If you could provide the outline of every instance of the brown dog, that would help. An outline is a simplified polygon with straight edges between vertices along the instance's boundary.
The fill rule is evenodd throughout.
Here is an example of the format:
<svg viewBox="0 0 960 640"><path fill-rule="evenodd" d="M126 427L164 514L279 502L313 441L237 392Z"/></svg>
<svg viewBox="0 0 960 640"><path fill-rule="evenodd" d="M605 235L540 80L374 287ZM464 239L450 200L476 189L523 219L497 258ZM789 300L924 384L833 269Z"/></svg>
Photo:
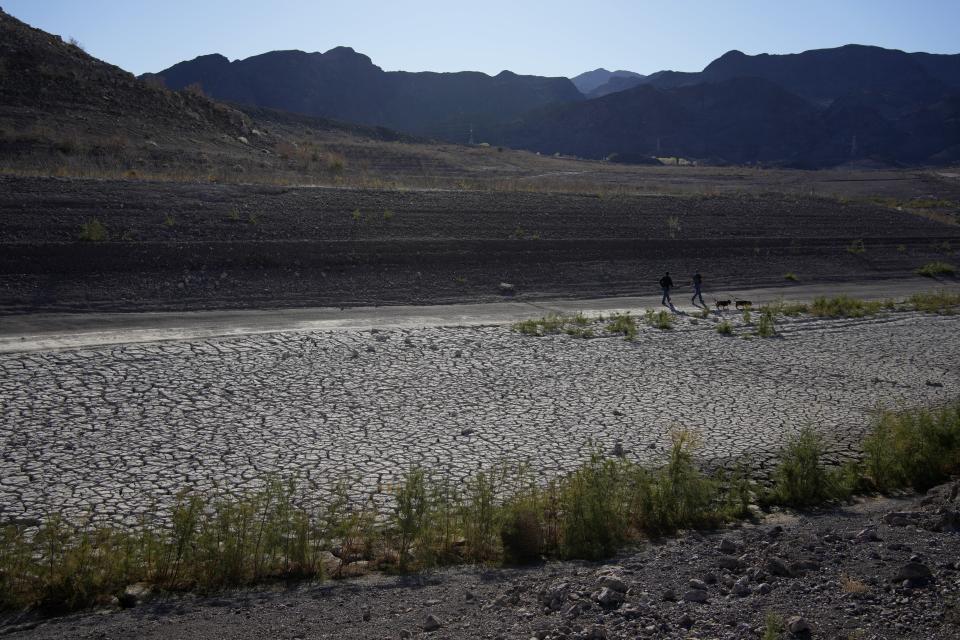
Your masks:
<svg viewBox="0 0 960 640"><path fill-rule="evenodd" d="M752 307L752 302L747 300L737 300L735 303L735 307L737 310L744 309L748 309Z"/></svg>
<svg viewBox="0 0 960 640"><path fill-rule="evenodd" d="M731 303L731 300L716 300L715 303L716 308L718 311L728 309Z"/></svg>

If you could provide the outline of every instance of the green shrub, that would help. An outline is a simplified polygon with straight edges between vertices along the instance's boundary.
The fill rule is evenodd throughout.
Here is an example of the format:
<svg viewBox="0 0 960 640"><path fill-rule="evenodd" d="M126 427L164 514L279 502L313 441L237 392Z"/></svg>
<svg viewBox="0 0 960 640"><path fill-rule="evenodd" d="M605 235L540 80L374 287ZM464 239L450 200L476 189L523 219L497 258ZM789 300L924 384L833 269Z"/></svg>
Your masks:
<svg viewBox="0 0 960 640"><path fill-rule="evenodd" d="M81 225L81 230L78 237L81 241L96 242L100 242L107 239L107 229L97 218L93 218Z"/></svg>
<svg viewBox="0 0 960 640"><path fill-rule="evenodd" d="M896 412L884 412L879 415L863 445L865 456L865 469L871 479L880 490L909 487L922 491L947 479L952 474L960 471L960 401L931 411L924 409Z"/></svg>
<svg viewBox="0 0 960 640"><path fill-rule="evenodd" d="M787 303L780 299L775 302L770 303L761 308L761 313L769 312L776 316L780 315L794 317L809 312L808 305L801 303Z"/></svg>
<svg viewBox="0 0 960 640"><path fill-rule="evenodd" d="M762 309L756 332L758 336L766 338L769 337L773 337L777 335L773 310L767 308Z"/></svg>
<svg viewBox="0 0 960 640"><path fill-rule="evenodd" d="M833 298L821 297L816 298L810 308L810 313L819 317L836 317L857 318L878 313L883 307L883 303L876 301L866 301L849 297L844 294Z"/></svg>
<svg viewBox="0 0 960 640"><path fill-rule="evenodd" d="M634 319L629 312L621 314L614 314L607 325L606 330L611 333L624 335L626 340L635 340L637 333L637 327Z"/></svg>
<svg viewBox="0 0 960 640"><path fill-rule="evenodd" d="M789 272L784 275L785 280L795 282L799 280L799 279L796 274L792 272Z"/></svg>
<svg viewBox="0 0 960 640"><path fill-rule="evenodd" d="M940 261L935 261L926 264L915 271L917 274L923 276L933 278L937 276L956 276L957 269L954 265Z"/></svg>
<svg viewBox="0 0 960 640"><path fill-rule="evenodd" d="M774 484L767 498L769 502L797 507L810 507L838 497L842 497L843 492L837 476L828 472L820 462L824 452L822 440L816 432L809 428L803 428L781 451L779 464L774 474Z"/></svg>
<svg viewBox="0 0 960 640"><path fill-rule="evenodd" d="M719 334L729 336L733 334L733 329L731 324L728 320L723 320L716 326L716 330Z"/></svg>
<svg viewBox="0 0 960 640"><path fill-rule="evenodd" d="M673 319L671 314L665 310L661 310L657 312L647 309L645 316L645 321L649 326L663 330L669 330L673 328Z"/></svg>
<svg viewBox="0 0 960 640"><path fill-rule="evenodd" d="M915 310L929 313L952 314L957 306L960 306L960 294L954 294L941 290L937 292L925 292L912 295L907 301Z"/></svg>
<svg viewBox="0 0 960 640"><path fill-rule="evenodd" d="M594 453L586 464L564 479L559 493L561 554L565 557L572 558L598 559L609 555L625 541L627 532L627 521L620 498L623 485L620 481L622 476L623 464L617 461L603 459L599 454Z"/></svg>
<svg viewBox="0 0 960 640"><path fill-rule="evenodd" d="M660 533L669 532L682 528L709 526L717 523L722 517L715 505L719 494L719 484L704 476L693 463L692 451L695 441L692 433L688 431L673 432L669 459L666 465L653 474L652 480L640 485L647 494L641 499L640 520L643 530Z"/></svg>

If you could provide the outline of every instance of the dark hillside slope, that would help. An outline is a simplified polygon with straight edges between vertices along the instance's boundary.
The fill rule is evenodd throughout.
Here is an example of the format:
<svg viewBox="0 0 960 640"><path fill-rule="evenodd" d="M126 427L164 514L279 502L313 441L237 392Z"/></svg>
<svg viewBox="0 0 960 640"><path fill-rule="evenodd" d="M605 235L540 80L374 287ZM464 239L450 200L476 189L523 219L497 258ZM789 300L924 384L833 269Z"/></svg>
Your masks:
<svg viewBox="0 0 960 640"><path fill-rule="evenodd" d="M323 53L307 53L300 51L275 51L232 62L220 55L209 55L175 65L152 76L161 79L170 89L180 89L197 83L207 95L219 99L307 114L382 126L462 142L468 142L471 124L509 118L549 104L580 101L583 96L568 79L518 75L505 71L495 76L474 72L446 73L385 72L366 56L346 47L338 47Z"/></svg>

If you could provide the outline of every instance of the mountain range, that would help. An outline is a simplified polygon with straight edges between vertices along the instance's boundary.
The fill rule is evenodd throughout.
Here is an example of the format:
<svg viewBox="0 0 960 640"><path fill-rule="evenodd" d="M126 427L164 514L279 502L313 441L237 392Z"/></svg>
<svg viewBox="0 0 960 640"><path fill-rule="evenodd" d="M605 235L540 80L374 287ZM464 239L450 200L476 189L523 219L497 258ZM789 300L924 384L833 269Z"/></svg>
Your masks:
<svg viewBox="0 0 960 640"><path fill-rule="evenodd" d="M382 127L364 134L386 139L400 132L458 143L481 142L545 153L649 163L653 157L677 157L700 162L820 167L849 163L938 164L960 161L960 55L917 53L855 45L783 55L726 53L698 72L659 71L646 76L628 71L591 70L572 79L513 74L387 72L353 49L339 46L324 53L274 51L235 62L214 53L138 78L83 54L78 48L2 14L0 53L0 132L7 145L57 146L56 131L65 122L85 137L129 137L132 130L163 149L166 130L170 140L203 132L212 148L234 154L255 131L262 141L264 128L251 123L252 107ZM257 113L257 117L277 122L276 111ZM328 119L314 126L335 126Z"/></svg>
<svg viewBox="0 0 960 640"><path fill-rule="evenodd" d="M308 53L300 51L275 51L232 62L220 54L207 55L178 64L149 77L162 79L167 88L178 90L193 85L215 99L387 127L411 133L468 143L471 128L515 117L534 109L552 104L580 101L584 97L569 79L518 75L508 71L492 76L476 72L451 73L384 71L366 56L346 47L338 47L323 53Z"/></svg>

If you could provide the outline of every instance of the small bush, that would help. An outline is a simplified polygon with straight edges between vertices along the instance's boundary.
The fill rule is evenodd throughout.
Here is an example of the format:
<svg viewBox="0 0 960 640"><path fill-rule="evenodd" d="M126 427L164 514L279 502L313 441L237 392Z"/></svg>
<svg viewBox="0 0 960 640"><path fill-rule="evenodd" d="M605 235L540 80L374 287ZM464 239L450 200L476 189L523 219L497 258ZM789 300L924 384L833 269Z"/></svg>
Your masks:
<svg viewBox="0 0 960 640"><path fill-rule="evenodd" d="M768 612L765 617L764 624L764 629L762 637L762 640L779 640L782 636L785 626L783 617L772 612Z"/></svg>
<svg viewBox="0 0 960 640"><path fill-rule="evenodd" d="M852 242L846 249L847 252L854 255L861 255L866 253L866 249L863 239L857 239Z"/></svg>
<svg viewBox="0 0 960 640"><path fill-rule="evenodd" d="M777 335L773 310L766 308L762 309L756 332L759 337L765 337L763 338L773 337Z"/></svg>
<svg viewBox="0 0 960 640"><path fill-rule="evenodd" d="M743 309L743 321L745 325L752 325L752 316L751 311L749 307Z"/></svg>
<svg viewBox="0 0 960 640"><path fill-rule="evenodd" d="M842 497L844 492L837 476L828 472L820 462L824 452L821 437L809 428L805 428L781 450L780 461L774 475L774 484L767 498L769 502L797 507L810 507L838 497Z"/></svg>
<svg viewBox="0 0 960 640"><path fill-rule="evenodd" d="M386 223L387 222L391 221L394 217L394 213L391 209L386 209L383 213L383 219Z"/></svg>
<svg viewBox="0 0 960 640"><path fill-rule="evenodd" d="M681 229L681 224L678 216L668 216L666 222L669 234L671 238L675 238L679 233Z"/></svg>
<svg viewBox="0 0 960 640"><path fill-rule="evenodd" d="M669 330L673 328L673 319L671 314L665 310L661 310L657 312L651 310L647 310L645 316L645 320L648 325L663 330Z"/></svg>
<svg viewBox="0 0 960 640"><path fill-rule="evenodd" d="M812 314L819 317L836 317L857 318L878 313L884 307L881 302L856 299L845 295L841 295L833 298L817 297L809 309Z"/></svg>
<svg viewBox="0 0 960 640"><path fill-rule="evenodd" d="M168 228L173 228L176 224L176 220L172 214L167 214L164 219L164 225Z"/></svg>
<svg viewBox="0 0 960 640"><path fill-rule="evenodd" d="M911 296L907 302L912 306L914 310L930 313L951 314L955 312L955 308L960 305L960 294L953 294L942 290L937 292L932 292L918 293Z"/></svg>
<svg viewBox="0 0 960 640"><path fill-rule="evenodd" d="M784 275L785 280L795 282L799 280L799 279L796 274L792 272L789 272Z"/></svg>
<svg viewBox="0 0 960 640"><path fill-rule="evenodd" d="M945 480L952 474L960 471L960 401L938 409L891 412L883 412L877 417L871 432L864 442L865 468L870 478L880 490L884 490L905 487L924 490Z"/></svg>
<svg viewBox="0 0 960 640"><path fill-rule="evenodd" d="M634 319L628 312L621 314L614 314L607 325L606 330L612 333L624 335L626 340L635 340L637 333L637 327Z"/></svg>
<svg viewBox="0 0 960 640"><path fill-rule="evenodd" d="M726 320L724 320L717 325L716 330L720 335L730 336L733 332L733 328L730 322Z"/></svg>
<svg viewBox="0 0 960 640"><path fill-rule="evenodd" d="M93 218L81 225L81 229L78 237L81 241L96 242L100 242L107 239L107 229L97 218Z"/></svg>
<svg viewBox="0 0 960 640"><path fill-rule="evenodd" d="M936 261L928 263L916 270L917 275L933 278L939 276L956 276L957 269L954 265L940 261Z"/></svg>

